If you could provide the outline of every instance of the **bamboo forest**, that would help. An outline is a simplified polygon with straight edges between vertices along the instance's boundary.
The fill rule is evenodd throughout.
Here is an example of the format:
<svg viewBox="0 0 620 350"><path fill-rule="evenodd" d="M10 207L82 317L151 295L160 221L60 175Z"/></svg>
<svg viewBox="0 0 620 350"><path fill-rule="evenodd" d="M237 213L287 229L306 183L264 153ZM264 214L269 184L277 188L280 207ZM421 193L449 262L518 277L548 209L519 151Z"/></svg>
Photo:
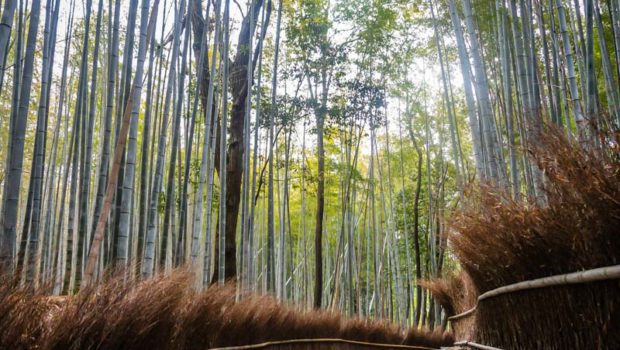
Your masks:
<svg viewBox="0 0 620 350"><path fill-rule="evenodd" d="M620 349L620 0L0 0L0 165L0 329L0 349Z"/></svg>

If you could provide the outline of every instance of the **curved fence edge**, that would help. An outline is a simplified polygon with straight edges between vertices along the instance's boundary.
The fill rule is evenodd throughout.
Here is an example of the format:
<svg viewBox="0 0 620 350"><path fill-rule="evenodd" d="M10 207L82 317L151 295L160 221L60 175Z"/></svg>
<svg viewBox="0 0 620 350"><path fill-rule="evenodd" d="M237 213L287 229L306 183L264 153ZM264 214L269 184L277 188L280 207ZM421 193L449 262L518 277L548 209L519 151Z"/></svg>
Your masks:
<svg viewBox="0 0 620 350"><path fill-rule="evenodd" d="M472 314L476 311L478 305L481 301L501 295L520 291L558 286L586 283L617 279L620 279L620 265L614 265L570 273L545 277L532 280L524 281L500 287L486 292L480 295L477 299L477 304L472 308L456 315L449 317L448 320L453 321L466 317Z"/></svg>

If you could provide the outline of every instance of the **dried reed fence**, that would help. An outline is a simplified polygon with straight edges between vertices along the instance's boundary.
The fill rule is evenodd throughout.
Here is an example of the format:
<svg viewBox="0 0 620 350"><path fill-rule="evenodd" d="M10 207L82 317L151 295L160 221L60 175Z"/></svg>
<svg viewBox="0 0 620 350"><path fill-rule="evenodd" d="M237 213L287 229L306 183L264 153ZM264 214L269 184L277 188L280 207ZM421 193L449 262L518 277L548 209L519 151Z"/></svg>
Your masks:
<svg viewBox="0 0 620 350"><path fill-rule="evenodd" d="M212 350L246 350L257 349L280 350L326 350L330 349L345 350L353 349L360 350L383 350L387 349L404 350L438 350L430 347L399 345L371 343L338 339L298 339L296 340L273 342L243 346L216 348Z"/></svg>
<svg viewBox="0 0 620 350"><path fill-rule="evenodd" d="M510 285L500 287L484 293L477 298L477 302L475 306L467 310L448 318L452 322L457 321L474 314L480 302L490 298L497 297L502 295L535 289L565 286L585 283L602 282L620 279L620 265L616 265L588 270L553 276L515 283Z"/></svg>
<svg viewBox="0 0 620 350"><path fill-rule="evenodd" d="M480 190L470 191L466 205L455 217L451 224L450 246L463 268L462 277L471 282L470 289L476 297L473 301L462 299L448 281L431 281L426 285L437 297L449 314L461 313L452 322L458 339L467 339L486 346L508 349L620 349L620 283L617 266L620 262L620 152L617 139L612 136L601 136L601 143L613 146L603 151L594 147L584 152L580 146L567 140L557 130L551 130L531 152L546 178L544 185L545 198L514 200L509 194L485 184ZM470 336L462 337L459 327L460 322L474 323Z"/></svg>
<svg viewBox="0 0 620 350"><path fill-rule="evenodd" d="M340 339L365 343L390 344L394 348L398 345L411 345L429 348L437 348L453 344L452 336L440 330L428 331L401 328L383 321L345 318L336 313L325 311L306 311L279 303L271 296L242 295L238 302L234 285L215 286L201 292L194 290L192 276L182 270L166 277L158 277L143 281L127 281L120 275L106 277L104 281L71 297L48 297L20 287L7 277L0 283L0 349L202 349L301 339ZM343 342L337 348L351 348L350 343ZM312 344L303 344L302 349L312 348Z"/></svg>
<svg viewBox="0 0 620 350"><path fill-rule="evenodd" d="M474 342L468 341L459 341L454 343L454 345L472 348L474 349L487 350L504 350L498 348L480 344Z"/></svg>

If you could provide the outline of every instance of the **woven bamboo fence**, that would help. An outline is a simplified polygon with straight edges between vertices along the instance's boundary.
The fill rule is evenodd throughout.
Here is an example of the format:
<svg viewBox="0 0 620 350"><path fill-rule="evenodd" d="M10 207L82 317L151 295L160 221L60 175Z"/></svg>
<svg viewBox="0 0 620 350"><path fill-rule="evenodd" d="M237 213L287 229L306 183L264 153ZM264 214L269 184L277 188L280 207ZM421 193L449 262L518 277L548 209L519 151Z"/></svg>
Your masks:
<svg viewBox="0 0 620 350"><path fill-rule="evenodd" d="M620 296L620 265L605 267L525 281L504 286L483 293L477 299L477 304L470 309L448 318L453 323L466 320L471 316L476 316L476 341L487 342L502 339L501 344L512 344L509 349L522 349L522 344L530 334L544 335L550 339L526 340L540 344L538 348L563 349L567 343L562 335L574 339L575 349L581 349L585 343L599 349L617 349L620 322L617 309L608 305L617 306L616 302ZM553 313L539 311L533 303L542 303L552 308L554 303L567 298L576 304L563 304L565 308L573 309L578 312L570 316L560 316L567 311L557 307ZM466 340L459 340L455 344L473 349L498 350L499 348ZM506 329L510 329L509 323L514 329L513 335L505 336ZM507 299L495 300L501 296L511 296ZM559 317L563 322L549 322ZM535 294L527 294L535 291L540 291Z"/></svg>
<svg viewBox="0 0 620 350"><path fill-rule="evenodd" d="M533 280L516 283L488 291L482 294L478 298L478 303L484 300L506 294L514 293L528 290L576 284L590 283L615 279L620 279L620 265L611 266L582 271L566 274L546 277ZM474 314L478 307L478 304L472 308L459 314L447 318L453 322L463 318Z"/></svg>

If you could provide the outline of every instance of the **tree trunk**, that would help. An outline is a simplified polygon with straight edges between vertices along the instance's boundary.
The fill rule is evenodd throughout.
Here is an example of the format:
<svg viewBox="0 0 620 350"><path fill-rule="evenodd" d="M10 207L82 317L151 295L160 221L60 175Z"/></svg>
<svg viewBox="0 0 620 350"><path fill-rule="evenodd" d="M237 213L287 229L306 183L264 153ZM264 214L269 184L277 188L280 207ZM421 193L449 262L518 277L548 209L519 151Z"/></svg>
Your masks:
<svg viewBox="0 0 620 350"><path fill-rule="evenodd" d="M242 22L237 43L237 52L230 68L230 74L229 78L231 87L232 107L230 118L228 146L226 165L226 183L225 190L226 194L225 207L226 213L224 222L225 234L224 280L236 278L236 242L235 242L241 194L241 182L243 171L243 165L244 137L243 132L246 98L248 92L246 79L247 73L247 60L250 53L247 49L249 43L250 23L249 16L246 15ZM258 16L263 0L257 0L254 4L254 16ZM220 279L219 265L214 271L213 282ZM216 246L215 256L219 256L219 247ZM219 236L215 239L219 243ZM253 23L257 23L255 17Z"/></svg>
<svg viewBox="0 0 620 350"><path fill-rule="evenodd" d="M315 272L314 307L319 309L322 305L323 271L322 243L325 200L324 196L325 188L325 161L324 138L324 126L326 111L328 93L326 71L327 67L323 67L321 72L322 94L319 110L315 111L316 116L317 134L317 195L315 223Z"/></svg>

